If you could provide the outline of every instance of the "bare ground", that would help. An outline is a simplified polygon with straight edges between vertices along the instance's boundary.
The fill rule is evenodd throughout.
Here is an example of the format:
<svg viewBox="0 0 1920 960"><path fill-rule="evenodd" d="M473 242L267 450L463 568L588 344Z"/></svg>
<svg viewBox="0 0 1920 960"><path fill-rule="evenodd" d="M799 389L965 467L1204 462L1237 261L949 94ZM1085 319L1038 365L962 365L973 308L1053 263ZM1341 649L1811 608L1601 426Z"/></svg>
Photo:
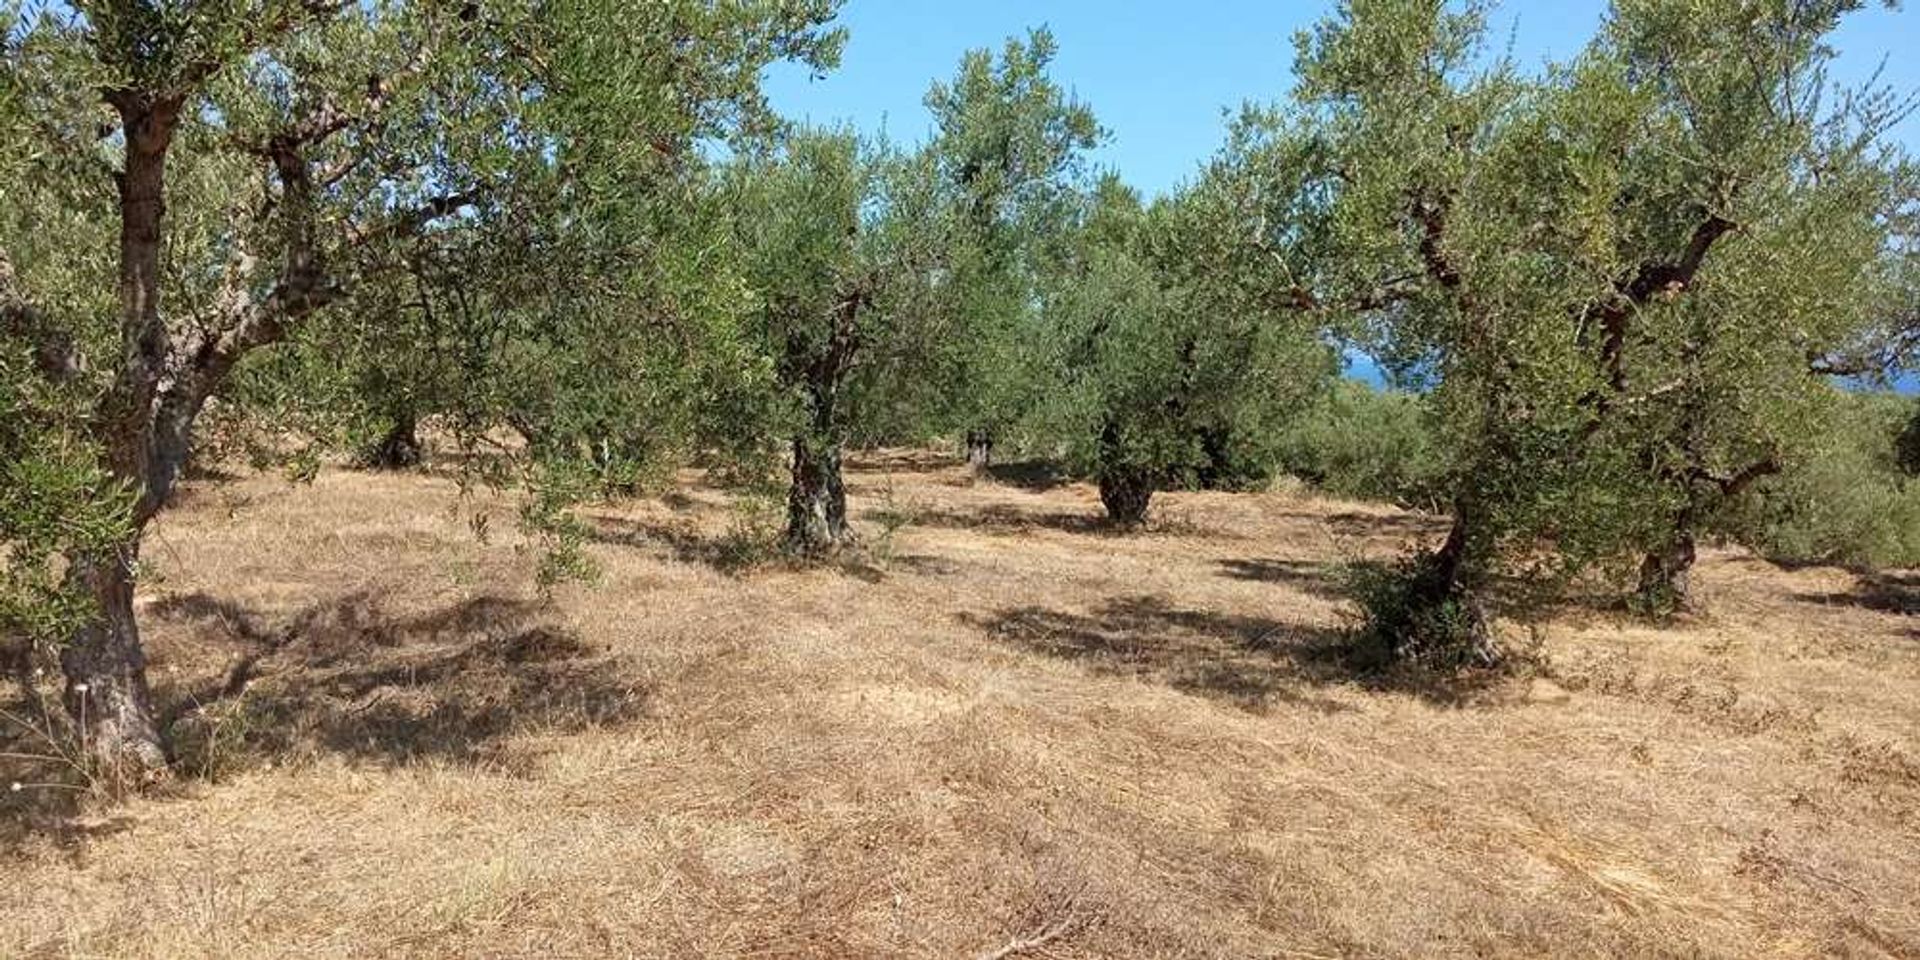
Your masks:
<svg viewBox="0 0 1920 960"><path fill-rule="evenodd" d="M866 457L849 481L869 544L865 561L816 570L735 567L751 543L729 498L690 479L677 494L595 516L604 581L539 602L505 516L480 540L444 480L328 472L307 488L264 477L196 489L158 532L142 604L159 682L193 775L168 797L68 808L53 787L0 797L0 957L881 957L1920 956L1920 578L1812 568L1786 572L1738 551L1711 552L1701 573L1713 615L1667 630L1576 607L1540 633L1546 674L1476 690L1383 684L1349 674L1334 653L1346 613L1331 580L1342 559L1387 553L1432 531L1422 516L1291 493L1166 495L1148 532L1120 537L1099 527L1093 491L1038 472L977 485L947 460L903 453Z"/></svg>

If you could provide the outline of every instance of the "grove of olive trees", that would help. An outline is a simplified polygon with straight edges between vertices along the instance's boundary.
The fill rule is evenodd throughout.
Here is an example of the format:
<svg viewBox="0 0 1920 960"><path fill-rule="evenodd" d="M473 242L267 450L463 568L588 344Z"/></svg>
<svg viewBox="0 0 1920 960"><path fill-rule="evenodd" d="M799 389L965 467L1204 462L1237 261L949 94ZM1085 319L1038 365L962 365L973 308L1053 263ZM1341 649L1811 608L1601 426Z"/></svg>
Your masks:
<svg viewBox="0 0 1920 960"><path fill-rule="evenodd" d="M1777 510L1817 477L1826 425L1851 403L1838 377L1888 376L1914 361L1916 168L1886 136L1911 101L1829 81L1830 35L1864 0L1616 0L1600 32L1574 56L1533 72L1489 50L1488 11L1478 2L1350 0L1298 39L1292 93L1255 90L1214 158L1175 191L1148 198L1088 158L1108 134L1057 76L1055 39L1044 30L969 55L925 96L934 132L917 146L787 122L759 89L770 63L832 70L843 44L834 2L89 1L0 12L0 635L12 660L57 659L75 732L106 779L137 784L167 777L170 745L148 685L136 602L145 532L195 461L214 457L207 414L266 438L393 469L431 460L434 431L534 498L526 516L567 550L576 506L640 493L688 463L787 478L784 551L805 562L860 549L841 466L852 443L950 443L983 471L1012 455L1046 459L1092 482L1116 531L1149 525L1156 492L1255 485L1288 468L1445 512L1447 535L1353 581L1363 645L1427 667L1494 667L1505 658L1493 612L1513 574L1556 588L1595 577L1648 614L1686 609L1699 543L1708 538L1820 540ZM1343 351L1377 357L1409 391L1376 411L1338 382ZM1358 448L1391 428L1396 438L1390 480ZM1883 457L1914 462L1911 425ZM562 556L546 573L585 574L584 564Z"/></svg>

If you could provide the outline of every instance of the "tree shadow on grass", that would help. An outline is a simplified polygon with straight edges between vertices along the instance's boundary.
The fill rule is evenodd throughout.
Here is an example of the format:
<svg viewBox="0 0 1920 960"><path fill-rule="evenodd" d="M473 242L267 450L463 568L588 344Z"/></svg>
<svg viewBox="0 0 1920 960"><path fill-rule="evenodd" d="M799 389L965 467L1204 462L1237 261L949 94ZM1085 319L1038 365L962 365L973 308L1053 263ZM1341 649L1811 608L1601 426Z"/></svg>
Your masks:
<svg viewBox="0 0 1920 960"><path fill-rule="evenodd" d="M1276 512L1275 516L1326 528L1339 538L1376 538L1384 540L1421 541L1443 537L1447 528L1446 517L1408 512L1385 514L1376 514L1350 510L1330 513L1308 509L1304 510L1283 510Z"/></svg>
<svg viewBox="0 0 1920 960"><path fill-rule="evenodd" d="M222 767L328 753L363 761L403 764L425 761L496 765L507 758L500 746L516 732L573 731L632 720L644 715L648 693L627 677L619 660L591 649L575 633L546 621L540 604L485 596L422 612L389 613L375 595L359 592L278 619L202 593L162 600L149 611L155 621L198 631L217 630L239 646L236 658L216 676L159 685L157 692L185 772L217 774Z"/></svg>
<svg viewBox="0 0 1920 960"><path fill-rule="evenodd" d="M1338 632L1321 627L1290 625L1275 620L1175 607L1151 595L1113 599L1089 615L1031 606L1007 609L988 616L963 614L960 619L998 639L1037 653L1083 663L1097 674L1135 677L1260 713L1276 702L1301 705L1329 713L1345 708L1336 701L1311 693L1308 688L1325 682L1337 658Z"/></svg>
<svg viewBox="0 0 1920 960"><path fill-rule="evenodd" d="M961 465L962 459L952 455L923 450L882 450L854 450L847 456L846 469L849 474L871 473L914 474L941 472Z"/></svg>
<svg viewBox="0 0 1920 960"><path fill-rule="evenodd" d="M1130 527L1114 523L1096 508L1085 512L1030 510L1003 504L990 504L976 511L926 510L912 515L912 525L928 527L970 531L999 536L1018 536L1042 530L1048 530L1077 535L1108 538L1161 535L1208 537L1219 539L1241 539L1231 531L1205 526L1182 516L1154 512L1142 526Z"/></svg>
<svg viewBox="0 0 1920 960"><path fill-rule="evenodd" d="M778 553L776 536L772 533L737 529L715 535L706 533L690 522L656 522L637 518L597 516L588 518L588 538L595 542L615 546L646 550L682 563L706 565L724 573L737 574L776 560Z"/></svg>
<svg viewBox="0 0 1920 960"><path fill-rule="evenodd" d="M994 535L1018 535L1040 530L1049 530L1080 535L1099 536L1123 536L1129 531L1111 523L1102 514L1059 511L1030 511L1005 505L993 504L976 511L926 510L916 513L912 519L914 525L928 527L971 531Z"/></svg>
<svg viewBox="0 0 1920 960"><path fill-rule="evenodd" d="M1920 616L1920 571L1861 572L1852 590L1837 592L1804 592L1795 594L1795 599L1817 604L1851 606L1873 611L1911 616Z"/></svg>
<svg viewBox="0 0 1920 960"><path fill-rule="evenodd" d="M961 615L961 619L994 637L1040 654L1080 662L1099 675L1135 677L1262 714L1276 704L1297 705L1328 714L1352 708L1315 690L1346 684L1366 689L1412 693L1439 705L1464 706L1479 702L1477 695L1499 679L1494 677L1446 677L1409 669L1381 669L1352 647L1348 630L1175 606L1156 596L1118 597L1087 615L1033 606L1006 609L990 616Z"/></svg>
<svg viewBox="0 0 1920 960"><path fill-rule="evenodd" d="M1061 463L1045 460L1027 460L1015 462L993 464L986 468L986 475L996 483L1032 492L1046 492L1071 483L1075 478Z"/></svg>
<svg viewBox="0 0 1920 960"><path fill-rule="evenodd" d="M1345 597L1340 585L1337 565L1319 561L1295 560L1272 558L1230 558L1217 561L1223 576L1239 580L1286 585L1315 596L1339 600Z"/></svg>
<svg viewBox="0 0 1920 960"><path fill-rule="evenodd" d="M649 696L616 658L592 650L575 633L549 622L538 603L484 596L428 610L394 610L378 594L354 593L287 614L259 611L204 592L161 599L145 609L157 710L173 744L178 776L214 780L263 763L298 761L328 755L381 764L450 763L512 770L530 755L508 747L513 736L531 732L571 732L631 721L644 716ZM0 760L0 775L40 786L0 796L0 851L37 834L68 842L111 831L113 819L85 818L85 777L80 767L57 756L56 739L10 729L0 732L0 752L41 755L39 761ZM38 713L22 702L5 705L12 716Z"/></svg>

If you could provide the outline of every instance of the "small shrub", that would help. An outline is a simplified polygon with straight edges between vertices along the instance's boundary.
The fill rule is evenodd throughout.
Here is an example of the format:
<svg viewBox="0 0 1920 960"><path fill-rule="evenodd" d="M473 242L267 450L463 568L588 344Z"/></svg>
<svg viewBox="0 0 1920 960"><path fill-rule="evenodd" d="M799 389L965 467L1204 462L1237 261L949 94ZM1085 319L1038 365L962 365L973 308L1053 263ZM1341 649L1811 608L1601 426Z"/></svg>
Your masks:
<svg viewBox="0 0 1920 960"><path fill-rule="evenodd" d="M1283 433L1279 447L1280 467L1326 493L1352 498L1388 501L1407 506L1430 506L1440 490L1442 459L1433 437L1424 400L1412 393L1377 390L1361 382L1342 382L1312 410L1302 416Z"/></svg>
<svg viewBox="0 0 1920 960"><path fill-rule="evenodd" d="M1358 562L1346 567L1345 592L1358 605L1360 621L1353 633L1352 651L1356 668L1381 670L1396 664L1410 664L1439 671L1500 666L1503 658L1493 638L1491 623L1485 611L1469 592L1448 588L1439 567L1436 553L1420 550L1388 563Z"/></svg>
<svg viewBox="0 0 1920 960"><path fill-rule="evenodd" d="M1920 567L1920 481L1903 471L1903 446L1916 429L1909 420L1912 400L1888 394L1844 395L1818 431L1818 447L1780 475L1761 484L1733 518L1731 534L1773 558L1797 562L1839 563L1879 568Z"/></svg>

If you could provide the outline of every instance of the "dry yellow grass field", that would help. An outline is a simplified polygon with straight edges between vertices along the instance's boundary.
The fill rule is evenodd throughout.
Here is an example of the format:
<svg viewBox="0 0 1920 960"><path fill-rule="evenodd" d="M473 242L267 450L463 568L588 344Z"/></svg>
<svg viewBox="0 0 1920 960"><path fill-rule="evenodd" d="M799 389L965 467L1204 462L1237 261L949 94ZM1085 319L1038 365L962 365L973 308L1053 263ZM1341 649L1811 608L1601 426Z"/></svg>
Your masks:
<svg viewBox="0 0 1920 960"><path fill-rule="evenodd" d="M1369 684L1330 655L1348 613L1330 581L1342 559L1387 554L1433 529L1422 516L1294 493L1165 495L1146 533L1110 535L1086 486L972 482L960 466L924 454L868 455L849 477L870 556L835 568L727 567L740 511L691 476L677 494L595 514L602 582L538 601L505 517L477 539L445 479L329 471L304 488L270 477L194 487L148 542L155 569L140 598L157 678L193 772L169 795L61 812L36 789L1 799L0 957L1920 957L1920 581L1826 569L1781 570L1737 551L1712 552L1700 574L1712 615L1664 630L1601 611L1570 609L1540 631L1541 672L1470 691Z"/></svg>

